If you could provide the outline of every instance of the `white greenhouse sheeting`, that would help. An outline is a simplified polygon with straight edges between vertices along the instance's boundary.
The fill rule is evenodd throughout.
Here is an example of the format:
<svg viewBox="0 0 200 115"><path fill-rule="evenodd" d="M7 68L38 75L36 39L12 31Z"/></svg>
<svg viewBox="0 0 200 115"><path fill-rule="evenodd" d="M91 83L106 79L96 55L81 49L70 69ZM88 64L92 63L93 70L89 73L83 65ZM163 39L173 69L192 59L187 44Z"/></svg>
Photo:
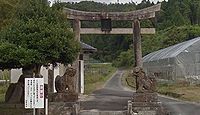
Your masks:
<svg viewBox="0 0 200 115"><path fill-rule="evenodd" d="M197 37L197 38L174 45L151 53L143 57L143 60L144 68L148 75L149 74L155 74L158 79L171 80L186 80L192 83L196 82L200 83L200 37Z"/></svg>

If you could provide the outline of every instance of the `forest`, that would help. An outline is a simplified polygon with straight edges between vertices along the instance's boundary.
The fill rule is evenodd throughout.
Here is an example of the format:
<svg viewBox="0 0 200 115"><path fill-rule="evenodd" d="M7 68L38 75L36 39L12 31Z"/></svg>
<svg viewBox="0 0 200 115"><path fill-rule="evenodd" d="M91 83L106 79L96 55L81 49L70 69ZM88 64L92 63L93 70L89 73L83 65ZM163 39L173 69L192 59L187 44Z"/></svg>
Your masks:
<svg viewBox="0 0 200 115"><path fill-rule="evenodd" d="M145 20L141 22L141 27L152 27L156 28L156 35L142 35L142 44L143 56L151 52L173 45L186 40L192 39L200 35L200 0L169 0L161 2L162 4L161 11L156 14L156 18L154 19ZM133 57L133 40L132 35L82 35L80 40L97 48L99 50L93 56L94 60L99 60L102 62L112 62L115 66L119 67L124 66L131 66L134 60ZM104 12L108 11L119 12L131 11L148 7L154 5L154 3L152 3L148 0L142 0L142 2L138 4L131 2L124 4L118 3L112 4L108 4L90 1L84 1L77 3L78 2L66 3L57 3L52 6L58 7L65 7L85 11L95 11ZM14 7L12 7L14 1L20 1L18 0L8 0L12 2L6 5L7 0L3 0L5 2L0 2L0 29L9 22L9 18L13 11ZM122 21L112 21L112 28L119 27L131 27L133 22ZM100 22L92 22L84 21L82 23L82 27L100 27Z"/></svg>
<svg viewBox="0 0 200 115"><path fill-rule="evenodd" d="M145 20L141 22L141 27L152 27L156 28L156 35L142 35L142 44L143 56L154 51L173 45L186 40L192 39L196 37L200 36L200 0L169 0L161 2L162 4L161 11L156 14L156 18L154 19ZM132 35L85 35L81 36L81 40L97 48L98 52L94 54L93 58L102 62L112 62L114 65L119 67L124 66L131 66L134 60L133 55L133 40ZM95 2L87 1L76 3L65 3L61 4L65 7L85 11L98 11L102 12L111 11L117 12L131 11L148 7L154 5L154 3L152 3L148 0L144 0L139 4L131 2L124 4L114 3L116 4L107 4ZM112 28L119 27L131 27L131 22L123 21L112 21ZM90 22L84 21L86 22L82 22L82 27L100 27L100 22Z"/></svg>

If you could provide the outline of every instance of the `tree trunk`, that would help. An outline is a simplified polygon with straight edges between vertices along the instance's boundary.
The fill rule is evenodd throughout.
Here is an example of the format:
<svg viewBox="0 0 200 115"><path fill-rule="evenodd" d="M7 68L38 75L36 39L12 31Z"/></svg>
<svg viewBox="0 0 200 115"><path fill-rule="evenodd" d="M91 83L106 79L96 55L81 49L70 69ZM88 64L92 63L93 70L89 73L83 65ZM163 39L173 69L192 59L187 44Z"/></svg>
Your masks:
<svg viewBox="0 0 200 115"><path fill-rule="evenodd" d="M33 76L33 67L31 66L25 66L27 67L23 67L22 70L22 74L19 79L17 83L13 84L15 83L10 84L10 85L6 93L5 98L6 103L19 103L24 104L24 92L25 78L32 78Z"/></svg>
<svg viewBox="0 0 200 115"><path fill-rule="evenodd" d="M38 78L42 78L42 77L41 73L40 75L41 65L36 64L34 68L35 77Z"/></svg>

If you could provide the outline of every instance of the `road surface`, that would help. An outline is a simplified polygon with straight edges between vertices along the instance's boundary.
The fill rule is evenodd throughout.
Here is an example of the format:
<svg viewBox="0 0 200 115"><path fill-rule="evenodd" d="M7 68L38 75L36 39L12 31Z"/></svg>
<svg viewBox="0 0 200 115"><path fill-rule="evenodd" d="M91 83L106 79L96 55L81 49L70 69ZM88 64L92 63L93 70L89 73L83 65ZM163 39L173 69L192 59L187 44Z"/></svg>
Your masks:
<svg viewBox="0 0 200 115"><path fill-rule="evenodd" d="M81 101L81 108L84 110L90 110L109 111L120 111L127 110L127 103L131 98L134 93L133 91L122 86L121 79L123 72L123 70L118 70L105 84L103 88L95 91L90 95ZM160 101L165 105L167 109L171 112L170 115L200 115L200 104L198 104L187 102L181 101L174 99L162 96L159 96Z"/></svg>

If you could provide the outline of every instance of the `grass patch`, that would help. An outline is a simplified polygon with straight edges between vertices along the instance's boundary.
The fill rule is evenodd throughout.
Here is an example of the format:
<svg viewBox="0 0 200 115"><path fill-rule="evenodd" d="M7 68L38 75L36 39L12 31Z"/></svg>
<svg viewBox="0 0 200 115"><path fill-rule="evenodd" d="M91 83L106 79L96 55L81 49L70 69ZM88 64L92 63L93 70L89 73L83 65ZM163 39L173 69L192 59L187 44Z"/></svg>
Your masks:
<svg viewBox="0 0 200 115"><path fill-rule="evenodd" d="M122 82L123 86L125 86L131 89L135 89L136 87L135 83L136 84L135 78L132 76L131 71L129 68L128 70L124 70L124 73L122 77Z"/></svg>
<svg viewBox="0 0 200 115"><path fill-rule="evenodd" d="M156 89L158 93L172 97L187 101L198 102L200 103L200 84L198 85L191 85L187 82L183 81L178 81L176 82L158 82L157 85L157 89ZM135 79L132 75L131 72L130 68L129 70L126 70L126 72L124 74L122 81L123 84L130 88L135 89L136 84Z"/></svg>
<svg viewBox="0 0 200 115"><path fill-rule="evenodd" d="M111 65L113 64L90 64L86 66L85 75L85 94L89 94L98 89L102 88L102 87L107 80L113 75L116 70L116 68Z"/></svg>
<svg viewBox="0 0 200 115"><path fill-rule="evenodd" d="M9 81L8 81L9 79L9 70L7 70L1 71L0 69L0 80L6 80L7 82L3 83L1 81L0 86L0 102L4 102L5 98L5 94L9 85Z"/></svg>
<svg viewBox="0 0 200 115"><path fill-rule="evenodd" d="M4 102L5 100L5 94L7 90L8 86L9 85L3 84L1 84L0 87L0 102Z"/></svg>
<svg viewBox="0 0 200 115"><path fill-rule="evenodd" d="M163 83L158 83L157 89L158 93L162 94L176 98L187 101L198 102L200 102L200 86L198 85L189 85L183 84L179 82L176 82L171 84Z"/></svg>
<svg viewBox="0 0 200 115"><path fill-rule="evenodd" d="M23 114L25 110L23 109L16 109L4 108L0 108L1 113L4 115L23 115ZM31 113L30 112L30 114L31 114Z"/></svg>

